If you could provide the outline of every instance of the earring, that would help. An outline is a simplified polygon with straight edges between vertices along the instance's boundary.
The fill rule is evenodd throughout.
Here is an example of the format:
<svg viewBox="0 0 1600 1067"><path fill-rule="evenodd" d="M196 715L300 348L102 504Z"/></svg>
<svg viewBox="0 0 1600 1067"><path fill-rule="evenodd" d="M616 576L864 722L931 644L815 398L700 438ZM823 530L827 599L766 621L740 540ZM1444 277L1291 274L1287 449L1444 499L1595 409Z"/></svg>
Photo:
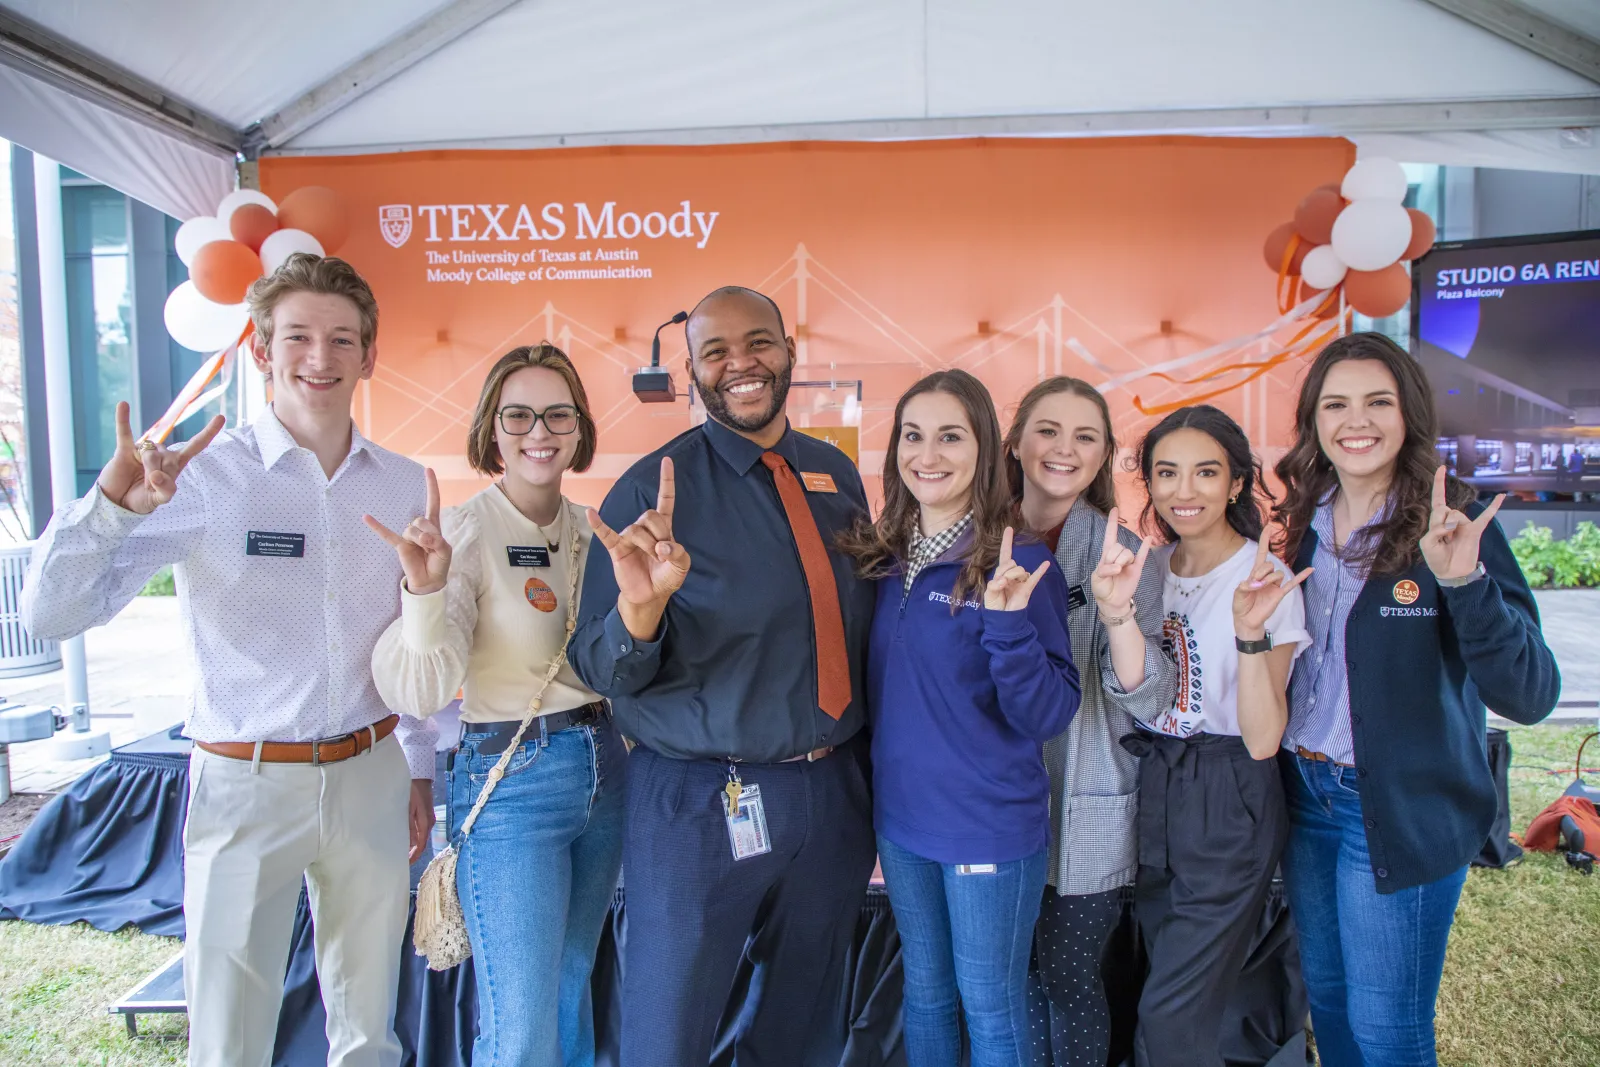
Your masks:
<svg viewBox="0 0 1600 1067"><path fill-rule="evenodd" d="M1236 504L1239 496L1235 494L1228 499L1230 504Z"/></svg>

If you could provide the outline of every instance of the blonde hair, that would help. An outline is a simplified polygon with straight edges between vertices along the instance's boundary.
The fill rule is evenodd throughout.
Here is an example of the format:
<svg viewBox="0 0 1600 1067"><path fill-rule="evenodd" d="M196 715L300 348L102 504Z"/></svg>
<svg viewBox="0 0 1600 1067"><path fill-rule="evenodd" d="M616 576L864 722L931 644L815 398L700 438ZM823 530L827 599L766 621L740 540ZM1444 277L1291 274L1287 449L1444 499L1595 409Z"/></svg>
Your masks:
<svg viewBox="0 0 1600 1067"><path fill-rule="evenodd" d="M371 348L377 332L378 310L376 299L369 285L349 263L336 257L321 257L306 253L294 253L273 273L257 280L251 285L246 298L255 332L264 346L270 347L273 333L273 315L278 304L291 294L303 292L344 297L355 305L360 319L360 342L364 353Z"/></svg>
<svg viewBox="0 0 1600 1067"><path fill-rule="evenodd" d="M504 467L495 436L496 419L503 384L510 375L524 368L539 367L550 369L560 375L569 387L579 420L579 442L569 470L580 473L590 468L597 446L597 429L583 384L574 364L560 349L546 341L532 346L521 346L505 354L491 368L484 383L468 432L467 457L470 467L483 474L493 476L503 472Z"/></svg>

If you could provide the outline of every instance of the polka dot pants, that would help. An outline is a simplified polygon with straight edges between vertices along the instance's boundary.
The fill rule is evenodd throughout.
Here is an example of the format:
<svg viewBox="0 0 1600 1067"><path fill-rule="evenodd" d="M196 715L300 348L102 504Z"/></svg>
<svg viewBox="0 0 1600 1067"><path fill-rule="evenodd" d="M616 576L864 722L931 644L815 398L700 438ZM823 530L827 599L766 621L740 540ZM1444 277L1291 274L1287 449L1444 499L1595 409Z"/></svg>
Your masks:
<svg viewBox="0 0 1600 1067"><path fill-rule="evenodd" d="M1106 1067L1111 1041L1111 1022L1101 964L1108 941L1122 915L1121 890L1078 896L1059 896L1053 886L1046 887L1035 933L1033 965L1029 974L1029 1017L1033 1067Z"/></svg>

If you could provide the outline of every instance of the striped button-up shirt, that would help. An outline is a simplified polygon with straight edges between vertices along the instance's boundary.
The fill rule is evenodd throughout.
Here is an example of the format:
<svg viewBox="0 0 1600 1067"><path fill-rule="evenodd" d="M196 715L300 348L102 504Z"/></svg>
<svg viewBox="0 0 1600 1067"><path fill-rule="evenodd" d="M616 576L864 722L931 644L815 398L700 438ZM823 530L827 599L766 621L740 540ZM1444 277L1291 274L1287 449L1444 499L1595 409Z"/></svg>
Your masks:
<svg viewBox="0 0 1600 1067"><path fill-rule="evenodd" d="M1368 565L1346 557L1335 548L1332 495L1328 496L1313 513L1312 527L1318 538L1312 564L1315 570L1303 584L1307 628L1314 642L1298 659L1290 687L1290 716L1283 743L1291 753L1298 747L1321 753L1342 764L1355 765L1351 725L1344 635L1349 614L1367 579ZM1385 520L1388 510L1386 506L1347 540L1346 547L1360 546L1372 525Z"/></svg>

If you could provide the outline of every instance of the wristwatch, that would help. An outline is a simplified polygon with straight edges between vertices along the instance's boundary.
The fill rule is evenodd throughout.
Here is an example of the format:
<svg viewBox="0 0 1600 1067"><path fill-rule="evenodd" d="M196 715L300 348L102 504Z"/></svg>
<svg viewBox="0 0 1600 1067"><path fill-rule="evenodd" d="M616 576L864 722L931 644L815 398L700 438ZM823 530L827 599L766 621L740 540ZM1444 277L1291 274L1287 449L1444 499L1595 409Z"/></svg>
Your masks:
<svg viewBox="0 0 1600 1067"><path fill-rule="evenodd" d="M1240 653L1251 654L1264 653L1274 648L1271 632L1266 630L1262 639L1256 640L1243 640L1236 635L1235 639L1236 647Z"/></svg>
<svg viewBox="0 0 1600 1067"><path fill-rule="evenodd" d="M1459 587L1467 585L1482 578L1486 577L1486 569L1480 560L1469 574L1455 578L1436 578L1437 584L1443 587Z"/></svg>

